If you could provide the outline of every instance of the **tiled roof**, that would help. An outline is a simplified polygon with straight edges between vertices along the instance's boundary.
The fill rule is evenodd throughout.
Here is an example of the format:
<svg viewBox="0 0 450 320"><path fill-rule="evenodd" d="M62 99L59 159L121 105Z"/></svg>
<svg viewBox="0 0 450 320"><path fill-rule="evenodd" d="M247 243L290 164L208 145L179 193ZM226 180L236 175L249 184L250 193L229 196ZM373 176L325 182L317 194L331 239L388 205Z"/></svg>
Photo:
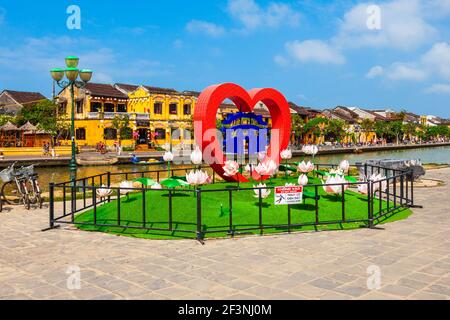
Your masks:
<svg viewBox="0 0 450 320"><path fill-rule="evenodd" d="M136 89L140 87L137 85L127 84L117 83L114 85L118 88L123 90L127 92L131 92L136 90Z"/></svg>
<svg viewBox="0 0 450 320"><path fill-rule="evenodd" d="M146 89L151 93L162 94L178 94L180 93L176 90L171 88L164 88L148 86L142 86Z"/></svg>
<svg viewBox="0 0 450 320"><path fill-rule="evenodd" d="M128 96L110 84L88 83L87 83L85 88L87 92L89 92L91 96L99 97L112 98L126 99L129 97Z"/></svg>
<svg viewBox="0 0 450 320"><path fill-rule="evenodd" d="M25 104L35 103L44 100L48 99L40 93L36 92L28 92L18 91L8 90L4 90L5 94L6 93L13 99L20 104L24 105Z"/></svg>
<svg viewBox="0 0 450 320"><path fill-rule="evenodd" d="M186 90L182 92L183 95L190 96L198 97L201 93L201 92L196 91L192 91Z"/></svg>
<svg viewBox="0 0 450 320"><path fill-rule="evenodd" d="M375 121L387 120L387 118L373 111L365 109L361 109L364 111L374 116L375 117Z"/></svg>
<svg viewBox="0 0 450 320"><path fill-rule="evenodd" d="M323 113L324 114L329 117L334 118L332 117L345 121L349 123L356 123L355 118L352 117L342 112L339 112L335 110L324 110Z"/></svg>

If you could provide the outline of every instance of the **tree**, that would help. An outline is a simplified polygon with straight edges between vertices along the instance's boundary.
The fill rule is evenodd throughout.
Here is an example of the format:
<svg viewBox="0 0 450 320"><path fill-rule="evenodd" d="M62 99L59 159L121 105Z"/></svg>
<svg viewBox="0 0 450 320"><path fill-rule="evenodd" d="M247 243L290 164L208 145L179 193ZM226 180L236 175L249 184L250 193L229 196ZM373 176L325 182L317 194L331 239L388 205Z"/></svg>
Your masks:
<svg viewBox="0 0 450 320"><path fill-rule="evenodd" d="M404 124L403 123L402 130L403 134L410 139L412 139L412 137L417 136L417 124L416 124L412 122L408 122Z"/></svg>
<svg viewBox="0 0 450 320"><path fill-rule="evenodd" d="M387 139L390 131L389 122L381 121L376 121L374 125L374 130L378 137L380 137L383 139Z"/></svg>
<svg viewBox="0 0 450 320"><path fill-rule="evenodd" d="M306 133L310 132L317 138L321 137L324 134L325 128L328 122L328 118L317 117L307 122L304 126L304 132Z"/></svg>
<svg viewBox="0 0 450 320"><path fill-rule="evenodd" d="M346 135L346 124L344 121L336 119L329 119L326 125L325 129L325 133L326 139L332 142L342 142L343 139Z"/></svg>
<svg viewBox="0 0 450 320"><path fill-rule="evenodd" d="M375 127L375 125L374 121L369 119L370 118L366 118L361 122L360 126L366 137L366 143L367 141L367 137L369 132L373 132Z"/></svg>
<svg viewBox="0 0 450 320"><path fill-rule="evenodd" d="M111 125L112 127L113 128L117 130L117 134L119 143L120 146L121 144L121 140L132 139L132 130L129 126L129 124L130 120L128 115L124 115L122 116L116 115L112 121Z"/></svg>
<svg viewBox="0 0 450 320"><path fill-rule="evenodd" d="M388 134L395 137L397 145L399 142L399 136L402 134L403 130L403 124L401 120L399 120L397 121L391 122L389 128L389 132Z"/></svg>
<svg viewBox="0 0 450 320"><path fill-rule="evenodd" d="M20 126L24 124L29 121L32 124L36 126L50 135L53 139L53 144L57 138L59 133L63 130L67 130L69 126L68 123L64 121L58 120L56 116L57 106L53 101L47 100L43 100L35 104L25 106L21 109L16 117L16 123Z"/></svg>
<svg viewBox="0 0 450 320"><path fill-rule="evenodd" d="M15 118L13 116L4 114L1 114L0 117L0 126L1 126L5 125L8 121L11 122L15 122Z"/></svg>
<svg viewBox="0 0 450 320"><path fill-rule="evenodd" d="M304 128L305 124L303 119L300 115L296 114L292 115L292 131L294 131L294 135L296 144L300 144L299 143L304 133Z"/></svg>

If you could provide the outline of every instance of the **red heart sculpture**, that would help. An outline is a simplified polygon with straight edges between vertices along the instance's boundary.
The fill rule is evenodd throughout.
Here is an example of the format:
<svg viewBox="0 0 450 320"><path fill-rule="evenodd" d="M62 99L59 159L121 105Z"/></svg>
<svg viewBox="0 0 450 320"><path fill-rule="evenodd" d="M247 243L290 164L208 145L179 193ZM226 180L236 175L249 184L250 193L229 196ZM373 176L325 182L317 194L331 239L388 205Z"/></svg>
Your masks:
<svg viewBox="0 0 450 320"><path fill-rule="evenodd" d="M280 152L288 147L290 141L291 129L291 117L289 105L285 98L279 91L270 88L246 90L236 84L230 83L209 86L201 93L195 106L194 119L194 126L196 141L204 154L209 151L212 157L208 162L214 171L227 181L232 181L249 182L243 175L239 174L234 177L225 176L223 166L226 160L225 156L216 134L216 126L217 112L220 106L226 99L230 99L241 112L251 112L258 102L263 102L269 109L272 120L272 135L269 147L267 153L267 157L273 160L278 165L280 162ZM279 135L273 134L274 130L278 130Z"/></svg>

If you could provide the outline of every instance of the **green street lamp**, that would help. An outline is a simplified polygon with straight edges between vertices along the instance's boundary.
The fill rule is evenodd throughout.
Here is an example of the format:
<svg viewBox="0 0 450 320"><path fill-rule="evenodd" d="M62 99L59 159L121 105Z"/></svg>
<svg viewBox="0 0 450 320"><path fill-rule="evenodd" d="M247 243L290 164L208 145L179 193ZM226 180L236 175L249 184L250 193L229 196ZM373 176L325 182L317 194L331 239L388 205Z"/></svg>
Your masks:
<svg viewBox="0 0 450 320"><path fill-rule="evenodd" d="M58 86L63 89L70 88L71 98L71 155L70 168L72 172L76 172L77 165L76 162L76 155L75 132L75 112L74 89L76 87L80 89L85 88L86 84L90 81L92 77L93 71L86 69L78 69L79 58L74 56L69 56L65 58L66 67L68 67L64 69L58 68L52 69L50 72L51 76ZM63 80L65 75L66 79L67 80Z"/></svg>

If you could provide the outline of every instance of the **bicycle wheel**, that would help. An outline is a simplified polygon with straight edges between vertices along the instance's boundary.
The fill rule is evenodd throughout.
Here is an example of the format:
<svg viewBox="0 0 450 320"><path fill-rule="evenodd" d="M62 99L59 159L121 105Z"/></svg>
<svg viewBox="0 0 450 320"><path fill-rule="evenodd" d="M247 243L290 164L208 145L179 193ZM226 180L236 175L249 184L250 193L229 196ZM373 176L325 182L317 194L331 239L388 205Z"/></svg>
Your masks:
<svg viewBox="0 0 450 320"><path fill-rule="evenodd" d="M24 194L23 197L23 203L26 209L26 210L30 210L31 206L31 202L29 196L26 194Z"/></svg>
<svg viewBox="0 0 450 320"><path fill-rule="evenodd" d="M3 185L1 191L3 199L5 202L11 205L19 205L21 202L22 197L20 192L17 187L16 183L13 181L11 181L4 184Z"/></svg>

